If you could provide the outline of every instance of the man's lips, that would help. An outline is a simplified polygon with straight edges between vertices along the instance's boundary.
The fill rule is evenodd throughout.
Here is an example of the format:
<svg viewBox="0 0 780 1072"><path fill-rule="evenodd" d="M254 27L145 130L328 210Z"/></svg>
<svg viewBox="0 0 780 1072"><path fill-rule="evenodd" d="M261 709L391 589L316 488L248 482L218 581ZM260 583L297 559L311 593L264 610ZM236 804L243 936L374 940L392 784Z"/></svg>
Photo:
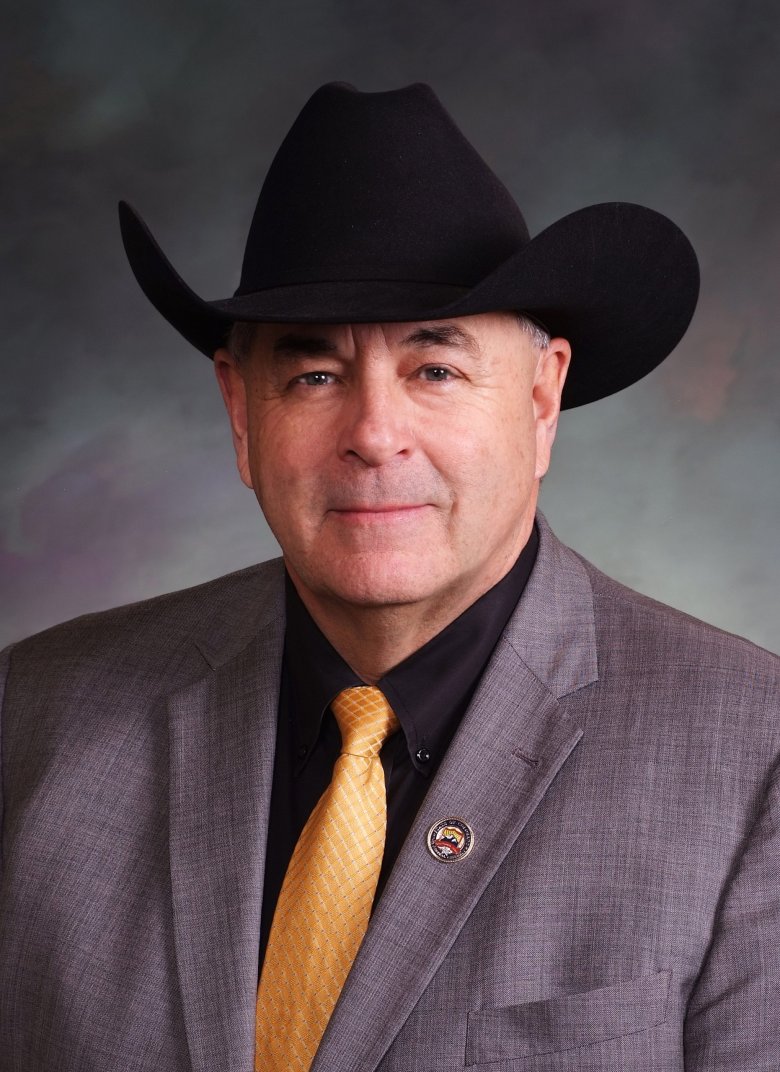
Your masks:
<svg viewBox="0 0 780 1072"><path fill-rule="evenodd" d="M379 504L359 504L331 507L328 512L340 519L358 521L366 521L379 520L386 521L409 518L433 505L428 503L383 503Z"/></svg>
<svg viewBox="0 0 780 1072"><path fill-rule="evenodd" d="M335 512L366 512L373 513L390 512L404 510L410 510L423 508L428 503L402 503L357 504L348 504L330 507Z"/></svg>

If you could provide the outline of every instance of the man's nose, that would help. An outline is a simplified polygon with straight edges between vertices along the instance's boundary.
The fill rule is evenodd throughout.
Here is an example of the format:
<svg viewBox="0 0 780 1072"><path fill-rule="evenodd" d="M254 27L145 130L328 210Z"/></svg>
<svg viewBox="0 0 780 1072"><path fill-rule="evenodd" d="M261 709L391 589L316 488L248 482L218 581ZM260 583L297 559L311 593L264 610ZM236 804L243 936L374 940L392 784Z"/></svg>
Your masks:
<svg viewBox="0 0 780 1072"><path fill-rule="evenodd" d="M345 460L358 459L368 466L376 467L409 453L413 444L408 409L401 386L374 381L356 385L345 403L342 425L339 436L339 456Z"/></svg>

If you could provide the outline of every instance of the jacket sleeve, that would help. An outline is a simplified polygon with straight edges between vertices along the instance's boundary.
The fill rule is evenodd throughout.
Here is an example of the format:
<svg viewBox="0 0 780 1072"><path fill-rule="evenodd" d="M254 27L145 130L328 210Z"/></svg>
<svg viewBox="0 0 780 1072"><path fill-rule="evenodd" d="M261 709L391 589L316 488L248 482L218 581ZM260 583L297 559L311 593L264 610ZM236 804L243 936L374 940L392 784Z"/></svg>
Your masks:
<svg viewBox="0 0 780 1072"><path fill-rule="evenodd" d="M0 882L2 881L3 871L4 825L4 806L5 792L3 776L5 761L3 746L3 716L5 685L10 663L10 655L13 648L9 647L0 652Z"/></svg>
<svg viewBox="0 0 780 1072"><path fill-rule="evenodd" d="M777 1024L780 1013L780 770L776 769L769 781L755 820L722 897L707 958L689 1002L685 1026L685 1072L771 1072L780 1070L780 1031Z"/></svg>

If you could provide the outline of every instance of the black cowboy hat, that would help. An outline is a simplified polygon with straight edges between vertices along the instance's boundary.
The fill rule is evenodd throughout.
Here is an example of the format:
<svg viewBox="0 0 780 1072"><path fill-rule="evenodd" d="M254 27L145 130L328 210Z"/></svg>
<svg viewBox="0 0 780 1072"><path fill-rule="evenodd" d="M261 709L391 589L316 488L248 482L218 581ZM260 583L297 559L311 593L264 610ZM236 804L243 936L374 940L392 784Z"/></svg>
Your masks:
<svg viewBox="0 0 780 1072"><path fill-rule="evenodd" d="M235 321L338 323L436 320L498 310L518 310L572 343L573 358L561 405L566 409L599 399L632 384L657 366L681 339L696 306L699 276L695 252L677 225L655 211L629 203L598 204L569 214L532 239L511 195L461 133L428 85L418 84L391 92L361 93L349 85L334 82L319 89L307 102L279 149L261 191L247 241L240 284L233 298L206 302L181 280L134 209L120 202L120 221L126 251L139 285L157 310L195 347L212 357Z"/></svg>

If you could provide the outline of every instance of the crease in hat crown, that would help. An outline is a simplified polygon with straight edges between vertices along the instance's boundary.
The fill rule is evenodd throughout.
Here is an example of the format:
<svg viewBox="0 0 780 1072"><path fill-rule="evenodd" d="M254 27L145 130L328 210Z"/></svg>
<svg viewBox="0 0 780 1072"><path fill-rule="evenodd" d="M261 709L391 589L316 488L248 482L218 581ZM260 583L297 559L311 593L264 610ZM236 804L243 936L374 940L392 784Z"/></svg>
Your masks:
<svg viewBox="0 0 780 1072"><path fill-rule="evenodd" d="M472 287L530 239L523 217L509 193L454 124L428 86L416 85L388 93L366 94L342 83L320 88L305 105L276 154L261 190L248 238L238 296L280 285L375 279Z"/></svg>
<svg viewBox="0 0 780 1072"><path fill-rule="evenodd" d="M259 194L246 243L239 286L231 297L206 302L182 280L138 214L125 202L120 202L121 233L133 272L152 305L196 348L212 357L235 320L312 323L433 320L501 310L522 311L572 342L573 358L563 398L564 409L606 396L638 380L664 359L686 330L698 295L698 265L689 241L667 217L641 206L620 202L586 207L561 219L531 239L522 214L506 187L467 140L429 86L420 83L382 93L364 93L343 82L320 87L305 104L276 153Z"/></svg>

